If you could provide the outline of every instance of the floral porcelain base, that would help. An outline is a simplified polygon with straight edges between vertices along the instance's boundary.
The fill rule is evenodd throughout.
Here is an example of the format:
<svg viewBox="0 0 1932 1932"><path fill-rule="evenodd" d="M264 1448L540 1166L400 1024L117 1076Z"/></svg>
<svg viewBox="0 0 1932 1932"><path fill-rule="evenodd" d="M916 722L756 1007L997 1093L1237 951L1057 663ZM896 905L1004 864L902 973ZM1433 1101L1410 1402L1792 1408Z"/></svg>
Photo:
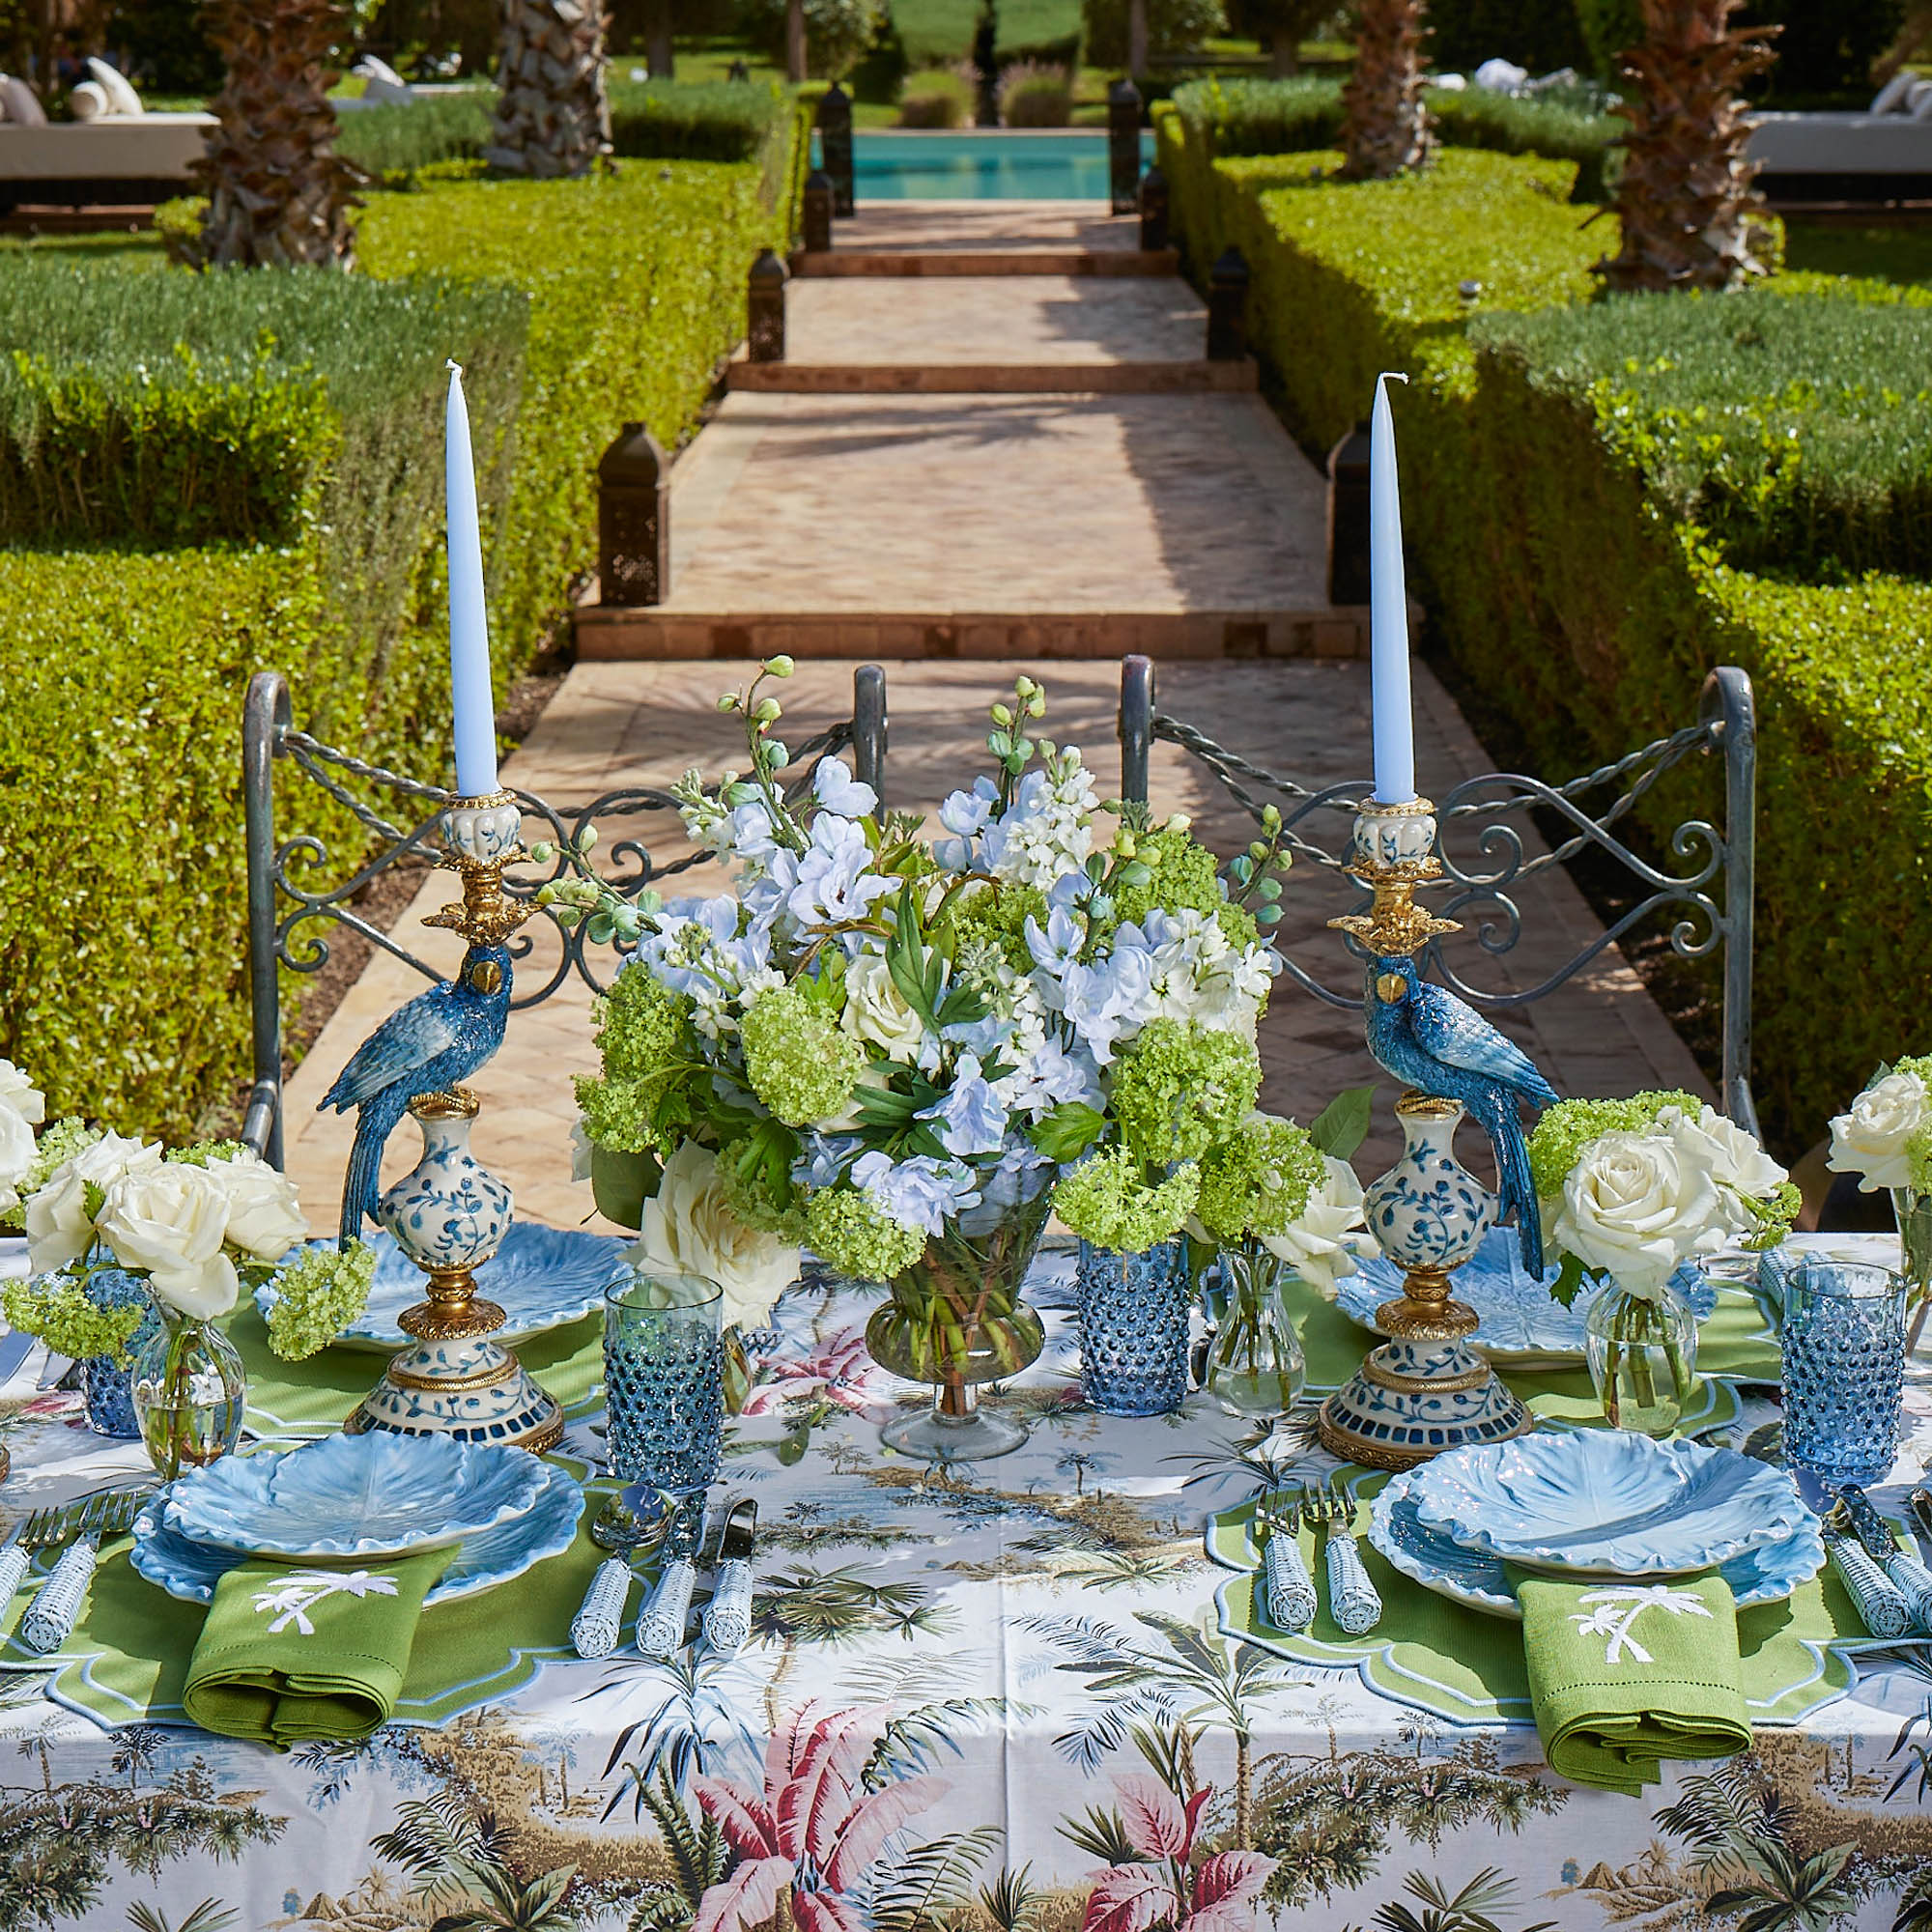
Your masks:
<svg viewBox="0 0 1932 1932"><path fill-rule="evenodd" d="M421 1341L392 1361L384 1377L343 1426L350 1435L378 1430L412 1435L446 1435L458 1442L512 1444L539 1452L554 1445L562 1435L563 1419L557 1403L532 1380L514 1354L487 1336Z"/></svg>

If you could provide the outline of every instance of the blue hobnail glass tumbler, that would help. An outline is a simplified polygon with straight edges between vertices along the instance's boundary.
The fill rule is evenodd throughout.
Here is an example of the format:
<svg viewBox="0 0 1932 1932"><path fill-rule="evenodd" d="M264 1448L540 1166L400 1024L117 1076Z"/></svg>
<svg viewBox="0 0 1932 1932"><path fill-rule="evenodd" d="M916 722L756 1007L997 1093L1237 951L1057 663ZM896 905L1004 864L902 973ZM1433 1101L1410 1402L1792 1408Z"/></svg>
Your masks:
<svg viewBox="0 0 1932 1932"><path fill-rule="evenodd" d="M1177 1238L1138 1253L1123 1253L1081 1241L1076 1281L1081 1339L1081 1380L1086 1400L1095 1408L1114 1415L1144 1416L1167 1413L1179 1407L1187 1393L1189 1282L1183 1243Z"/></svg>
<svg viewBox="0 0 1932 1932"><path fill-rule="evenodd" d="M1806 1255L1784 1275L1782 1328L1785 1456L1803 1493L1815 1508L1828 1508L1836 1486L1851 1483L1866 1486L1883 1480L1894 1462L1902 1414L1906 1285L1904 1277L1882 1266Z"/></svg>
<svg viewBox="0 0 1932 1932"><path fill-rule="evenodd" d="M703 1492L718 1476L722 1459L723 1400L722 1288L706 1278L640 1267L606 1293L604 1345L610 1473L625 1482L683 1498Z"/></svg>

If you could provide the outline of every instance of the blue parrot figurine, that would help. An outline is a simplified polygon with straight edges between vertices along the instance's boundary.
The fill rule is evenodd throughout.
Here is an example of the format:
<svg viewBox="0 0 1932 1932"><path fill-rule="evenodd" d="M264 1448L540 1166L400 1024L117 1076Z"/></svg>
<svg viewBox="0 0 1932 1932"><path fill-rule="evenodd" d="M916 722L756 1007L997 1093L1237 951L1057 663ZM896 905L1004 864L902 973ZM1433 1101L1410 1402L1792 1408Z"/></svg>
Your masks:
<svg viewBox="0 0 1932 1932"><path fill-rule="evenodd" d="M1396 1079L1424 1094L1461 1101L1488 1134L1496 1159L1499 1197L1505 1216L1514 1208L1524 1266L1540 1273L1544 1264L1539 1212L1518 1104L1520 1095L1542 1107L1555 1102L1557 1095L1524 1053L1464 1001L1440 986L1423 981L1411 957L1385 954L1371 961L1366 968L1365 1001L1368 1047L1377 1063Z"/></svg>
<svg viewBox="0 0 1932 1932"><path fill-rule="evenodd" d="M345 1244L359 1236L365 1216L374 1217L384 1146L416 1095L447 1090L473 1073L491 1059L504 1038L512 980L509 953L502 945L470 945L454 981L435 984L390 1015L356 1051L319 1104L319 1109L360 1109L341 1207L340 1238Z"/></svg>

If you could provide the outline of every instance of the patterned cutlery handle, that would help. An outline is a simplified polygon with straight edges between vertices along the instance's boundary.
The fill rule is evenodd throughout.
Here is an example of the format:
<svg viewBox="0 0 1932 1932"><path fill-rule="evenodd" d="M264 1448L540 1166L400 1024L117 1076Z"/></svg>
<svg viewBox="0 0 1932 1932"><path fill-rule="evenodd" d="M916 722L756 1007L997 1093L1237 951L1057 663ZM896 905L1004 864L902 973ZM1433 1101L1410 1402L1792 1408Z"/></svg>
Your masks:
<svg viewBox="0 0 1932 1932"><path fill-rule="evenodd" d="M1914 1625L1918 1632L1932 1635L1932 1571L1915 1555L1900 1551L1881 1564L1888 1577L1905 1599Z"/></svg>
<svg viewBox="0 0 1932 1932"><path fill-rule="evenodd" d="M1906 1634L1912 1620L1905 1597L1859 1543L1852 1539L1829 1533L1824 1537L1828 1554L1871 1636L1893 1639Z"/></svg>
<svg viewBox="0 0 1932 1932"><path fill-rule="evenodd" d="M31 1552L17 1543L0 1552L0 1618L4 1615L25 1576L31 1560Z"/></svg>
<svg viewBox="0 0 1932 1932"><path fill-rule="evenodd" d="M702 1619L705 1640L710 1649L722 1655L734 1655L750 1640L753 1595L753 1579L750 1562L731 1558L719 1567L713 1595Z"/></svg>
<svg viewBox="0 0 1932 1932"><path fill-rule="evenodd" d="M696 1568L688 1556L669 1559L644 1610L639 1616L637 1628L637 1649L647 1658L668 1659L682 1647L696 1578Z"/></svg>
<svg viewBox="0 0 1932 1932"><path fill-rule="evenodd" d="M586 1659L603 1658L615 1649L633 1575L629 1559L611 1555L599 1564L569 1632L578 1656Z"/></svg>
<svg viewBox="0 0 1932 1932"><path fill-rule="evenodd" d="M63 1553L22 1621L19 1635L28 1648L44 1655L58 1649L71 1634L97 1565L98 1542L89 1536L76 1542Z"/></svg>
<svg viewBox="0 0 1932 1932"><path fill-rule="evenodd" d="M1315 1586L1293 1531L1270 1532L1262 1553L1265 1605L1269 1621L1283 1631L1301 1631L1311 1626L1318 1608Z"/></svg>
<svg viewBox="0 0 1932 1932"><path fill-rule="evenodd" d="M1331 1531L1326 1548L1326 1571L1329 1588L1331 1620L1350 1635L1362 1635L1373 1630L1381 1618L1384 1606L1366 1570L1354 1536L1343 1530Z"/></svg>

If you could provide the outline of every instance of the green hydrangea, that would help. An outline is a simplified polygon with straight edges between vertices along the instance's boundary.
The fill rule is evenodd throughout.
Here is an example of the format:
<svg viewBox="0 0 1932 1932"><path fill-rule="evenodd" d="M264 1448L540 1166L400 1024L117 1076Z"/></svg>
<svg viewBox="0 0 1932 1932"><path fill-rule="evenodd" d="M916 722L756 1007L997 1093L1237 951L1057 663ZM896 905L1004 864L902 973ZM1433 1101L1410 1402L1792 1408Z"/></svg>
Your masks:
<svg viewBox="0 0 1932 1932"><path fill-rule="evenodd" d="M839 1029L830 1014L797 986L782 986L760 994L745 1011L739 1030L747 1075L753 1091L777 1119L796 1127L840 1113L848 1104L858 1076L867 1062L861 1044Z"/></svg>
<svg viewBox="0 0 1932 1932"><path fill-rule="evenodd" d="M1140 1253L1176 1236L1196 1208L1201 1171L1193 1161L1184 1162L1161 1182L1149 1184L1144 1162L1124 1147L1114 1146L1086 1159L1055 1186L1053 1210L1071 1232L1097 1247L1129 1254Z"/></svg>
<svg viewBox="0 0 1932 1932"><path fill-rule="evenodd" d="M691 1038L691 1000L657 981L646 970L634 966L619 974L610 993L594 1003L593 1013L604 1072L599 1076L577 1076L574 1084L586 1133L595 1144L614 1151L668 1154L691 1115L687 1087L697 1061Z"/></svg>
<svg viewBox="0 0 1932 1932"><path fill-rule="evenodd" d="M984 949L994 950L1015 972L1028 973L1034 966L1024 929L1030 916L1044 927L1048 914L1046 896L1036 888L1020 884L1004 884L997 888L981 885L961 892L948 908L947 919L962 960Z"/></svg>
<svg viewBox="0 0 1932 1932"><path fill-rule="evenodd" d="M1282 1234L1300 1216L1313 1191L1322 1186L1327 1170L1309 1131L1289 1121L1273 1117L1259 1117L1232 1138L1212 1148L1202 1160L1197 1219L1214 1241L1229 1245L1247 1236Z"/></svg>
<svg viewBox="0 0 1932 1932"><path fill-rule="evenodd" d="M1919 1078L1928 1088L1932 1090L1932 1055L1924 1056L1903 1056L1895 1062L1889 1071L1913 1074Z"/></svg>
<svg viewBox="0 0 1932 1932"><path fill-rule="evenodd" d="M1791 1232L1802 1206L1802 1194L1796 1183L1787 1180L1778 1184L1768 1197L1761 1200L1742 1197L1756 1217L1757 1227L1744 1244L1748 1250L1765 1251L1776 1248Z"/></svg>
<svg viewBox="0 0 1932 1932"><path fill-rule="evenodd" d="M731 1213L746 1226L776 1236L790 1244L800 1244L806 1239L806 1215L794 1193L781 1201L762 1168L743 1169L726 1156L721 1156L718 1172L724 1202Z"/></svg>
<svg viewBox="0 0 1932 1932"><path fill-rule="evenodd" d="M270 1347L286 1360L299 1360L311 1356L335 1339L366 1308L378 1258L373 1248L357 1239L346 1249L324 1245L305 1247L275 1278L276 1298L267 1320Z"/></svg>
<svg viewBox="0 0 1932 1932"><path fill-rule="evenodd" d="M1623 1099L1576 1099L1560 1101L1544 1110L1527 1142L1533 1182L1539 1199L1550 1200L1561 1194L1566 1179L1587 1144L1608 1131L1643 1132L1664 1113L1674 1107L1694 1121L1701 1116L1703 1103L1695 1096L1681 1090L1649 1091Z"/></svg>
<svg viewBox="0 0 1932 1932"><path fill-rule="evenodd" d="M836 1271L859 1281L889 1281L916 1262L924 1250L925 1236L922 1230L905 1226L889 1215L868 1191L847 1187L818 1190L811 1198L806 1213L806 1245Z"/></svg>
<svg viewBox="0 0 1932 1932"><path fill-rule="evenodd" d="M1230 1136L1255 1108L1262 1080L1256 1044L1235 1033L1211 1031L1195 1021L1157 1018L1147 1025L1122 1057L1113 1077L1112 1103L1123 1144L1142 1159L1156 1165L1196 1158Z"/></svg>
<svg viewBox="0 0 1932 1932"><path fill-rule="evenodd" d="M168 1162L190 1165L206 1169L212 1160L230 1160L251 1151L242 1141L233 1139L206 1139L167 1151L163 1157Z"/></svg>
<svg viewBox="0 0 1932 1932"><path fill-rule="evenodd" d="M1214 915L1230 944L1240 950L1257 942L1258 928L1250 912L1228 901L1222 887L1216 858L1183 828L1165 826L1135 835L1137 856L1151 867L1146 883L1121 887L1114 895L1113 920L1138 923L1151 908L1173 913L1189 910Z"/></svg>
<svg viewBox="0 0 1932 1932"><path fill-rule="evenodd" d="M82 1118L70 1115L44 1126L40 1133L31 1166L18 1184L19 1203L13 1208L0 1213L0 1227L23 1227L26 1201L44 1184L54 1171L102 1136L100 1128L89 1126Z"/></svg>
<svg viewBox="0 0 1932 1932"><path fill-rule="evenodd" d="M14 1279L0 1287L0 1313L13 1330L41 1337L52 1352L76 1360L106 1357L122 1367L128 1361L128 1345L148 1311L142 1300L112 1308L101 1308L90 1299L80 1282L61 1275L31 1283Z"/></svg>

